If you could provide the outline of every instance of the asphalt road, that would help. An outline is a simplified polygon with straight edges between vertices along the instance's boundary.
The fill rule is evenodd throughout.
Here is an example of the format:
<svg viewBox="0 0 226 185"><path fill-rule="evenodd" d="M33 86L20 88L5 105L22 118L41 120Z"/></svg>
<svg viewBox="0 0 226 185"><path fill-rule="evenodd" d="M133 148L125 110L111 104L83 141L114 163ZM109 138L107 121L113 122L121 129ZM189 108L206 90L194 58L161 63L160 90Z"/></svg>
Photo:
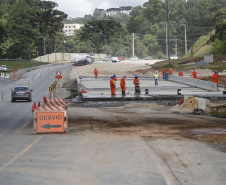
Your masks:
<svg viewBox="0 0 226 185"><path fill-rule="evenodd" d="M56 71L60 70L63 72L70 70L70 64L65 64L63 65L53 65L40 67L29 72L25 73L21 79L17 81L11 81L8 79L1 79L0 82L1 97L0 106L0 115L1 113L0 120L0 140L2 140L8 132L12 132L26 125L32 119L32 115L31 108L34 102L42 101L43 96L47 94L50 86L54 83ZM32 102L22 101L11 102L11 89L16 86L20 86L23 85L28 85L33 91L32 97L33 101ZM3 93L3 98L2 96Z"/></svg>
<svg viewBox="0 0 226 185"><path fill-rule="evenodd" d="M32 121L33 115L31 111L32 103L42 101L43 95L47 94L49 86L54 82L56 70L61 70L64 76L70 68L70 64L51 66L33 70L24 74L21 80L14 82L7 80L0 79L0 90L3 91L3 100L0 101L0 184L5 185L11 184L15 185L34 184L77 184L81 185L90 184L104 184L108 185L121 184L139 184L143 185L156 184L160 185L171 184L175 184L173 178L169 175L163 177L160 172L165 169L160 166L158 161L155 157L150 155L150 151L144 142L140 138L134 139L134 137L120 137L86 131L84 132L73 132L67 135L63 134L43 134L33 135ZM29 85L33 92L33 102L27 102L19 101L11 103L11 88L18 85ZM168 183L164 180L168 179Z"/></svg>
<svg viewBox="0 0 226 185"><path fill-rule="evenodd" d="M0 80L0 90L4 92L4 99L0 103L0 185L40 185L88 185L165 185L190 184L188 185L205 184L225 184L225 155L221 152L199 143L173 136L170 131L170 143L167 139L160 143L159 135L163 131L162 126L157 124L156 120L161 120L160 112L148 112L153 109L148 108L140 112L143 118L149 123L150 118L146 117L147 114L158 116L149 127L146 125L141 129L139 121L140 117L128 107L128 111L115 109L108 109L88 108L68 106L69 120L69 134L41 134L33 135L32 115L31 108L34 101L42 101L42 97L48 92L48 88L54 81L55 74L57 70L61 70L64 77L70 68L70 64L51 66L43 68L39 68L24 74L22 79L16 82L4 81ZM17 102L13 103L10 100L10 93L11 87L18 85L27 85L27 83L33 90L33 102ZM120 126L131 116L130 124L137 122L137 127L131 126ZM148 137L142 137L132 131L136 131L145 134L147 131ZM107 123L110 119L113 123L112 130ZM129 134L125 134L125 129L130 129ZM197 156L193 154L197 154L199 158L194 162ZM108 129L103 130L104 124ZM135 108L137 113L141 110ZM175 118L175 113L170 115ZM120 131L114 133L115 129ZM170 130L167 126L166 131ZM170 151L172 154L168 155Z"/></svg>

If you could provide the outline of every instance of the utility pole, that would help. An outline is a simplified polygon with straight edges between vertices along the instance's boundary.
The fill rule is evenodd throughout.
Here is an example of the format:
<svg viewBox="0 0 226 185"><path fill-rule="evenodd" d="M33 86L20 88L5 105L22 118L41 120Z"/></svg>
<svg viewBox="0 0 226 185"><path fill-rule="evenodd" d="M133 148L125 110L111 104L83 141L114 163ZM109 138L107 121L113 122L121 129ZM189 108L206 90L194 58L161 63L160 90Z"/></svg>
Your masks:
<svg viewBox="0 0 226 185"><path fill-rule="evenodd" d="M167 32L168 28L167 30L168 26L167 25L168 25L166 21L166 58L167 60L168 58L168 39L167 34L168 36L168 30Z"/></svg>
<svg viewBox="0 0 226 185"><path fill-rule="evenodd" d="M168 57L169 63L170 65L170 52L169 47L170 49L169 40L169 5L168 0L167 1L167 18L166 16L167 20L167 46L168 44L167 48L168 52Z"/></svg>
<svg viewBox="0 0 226 185"><path fill-rule="evenodd" d="M187 52L187 43L186 30L186 24L184 24L185 26L185 55Z"/></svg>
<svg viewBox="0 0 226 185"><path fill-rule="evenodd" d="M167 34L167 29L168 31L167 26L168 25L167 22L159 22L161 23L165 23L166 25L166 36L165 40L166 46L166 59L168 59L168 46L167 39L168 41L167 37L168 39Z"/></svg>
<svg viewBox="0 0 226 185"><path fill-rule="evenodd" d="M191 56L193 59L193 0L192 1L192 31L191 44Z"/></svg>
<svg viewBox="0 0 226 185"><path fill-rule="evenodd" d="M177 39L175 39L175 55L177 58Z"/></svg>
<svg viewBox="0 0 226 185"><path fill-rule="evenodd" d="M132 33L132 56L134 56L134 34L136 33Z"/></svg>

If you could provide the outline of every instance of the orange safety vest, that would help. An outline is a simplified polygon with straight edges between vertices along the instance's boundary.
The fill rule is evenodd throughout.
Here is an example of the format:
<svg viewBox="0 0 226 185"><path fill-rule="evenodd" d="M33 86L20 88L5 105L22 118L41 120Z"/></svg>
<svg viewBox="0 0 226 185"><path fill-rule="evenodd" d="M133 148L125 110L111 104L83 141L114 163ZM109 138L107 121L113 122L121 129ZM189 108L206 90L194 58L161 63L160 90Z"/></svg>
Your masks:
<svg viewBox="0 0 226 185"><path fill-rule="evenodd" d="M120 81L120 84L122 91L125 91L125 78L123 76Z"/></svg>
<svg viewBox="0 0 226 185"><path fill-rule="evenodd" d="M134 83L135 85L139 85L139 78L135 79L137 78L134 78Z"/></svg>
<svg viewBox="0 0 226 185"><path fill-rule="evenodd" d="M110 79L110 87L115 87L115 83L113 79Z"/></svg>
<svg viewBox="0 0 226 185"><path fill-rule="evenodd" d="M197 79L197 72L195 71L192 72L193 78Z"/></svg>

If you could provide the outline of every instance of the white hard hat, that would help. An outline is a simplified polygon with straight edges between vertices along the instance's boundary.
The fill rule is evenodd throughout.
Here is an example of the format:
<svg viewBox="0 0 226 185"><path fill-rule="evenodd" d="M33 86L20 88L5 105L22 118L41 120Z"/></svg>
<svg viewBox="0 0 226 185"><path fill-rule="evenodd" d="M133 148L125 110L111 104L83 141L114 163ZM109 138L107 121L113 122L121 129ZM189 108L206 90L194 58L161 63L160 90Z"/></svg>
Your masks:
<svg viewBox="0 0 226 185"><path fill-rule="evenodd" d="M157 74L157 71L156 72Z"/></svg>

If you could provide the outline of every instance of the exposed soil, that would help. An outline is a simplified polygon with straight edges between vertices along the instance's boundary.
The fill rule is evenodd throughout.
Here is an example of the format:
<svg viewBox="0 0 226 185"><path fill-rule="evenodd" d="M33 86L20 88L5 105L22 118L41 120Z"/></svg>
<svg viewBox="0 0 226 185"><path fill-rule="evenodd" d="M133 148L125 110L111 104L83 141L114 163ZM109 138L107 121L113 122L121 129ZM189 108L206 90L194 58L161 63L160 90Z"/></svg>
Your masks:
<svg viewBox="0 0 226 185"><path fill-rule="evenodd" d="M175 111L175 108L166 106L147 103L134 103L119 107L90 108L88 107L68 107L69 115L69 122L70 132L85 130L91 130L94 132L112 133L122 135L135 135L151 139L163 138L165 139L177 136L182 139L182 137L195 139L209 142L226 151L226 119L221 119L208 116L196 116L187 114L188 111L187 106L181 106L182 111ZM198 130L205 130L205 132L195 132ZM218 132L220 130L223 132Z"/></svg>
<svg viewBox="0 0 226 185"><path fill-rule="evenodd" d="M197 106L197 102L192 98L189 102L173 107L166 102L162 102L158 104L147 102L140 103L134 102L92 102L68 104L69 134L84 135L85 139L85 146L91 140L98 143L98 147L102 141L106 141L108 145L107 151L111 151L111 155L118 156L118 150L113 147L111 143L108 142L108 138L114 136L114 142L117 146L123 143L127 143L127 139L134 141L132 145L127 146L126 150L131 149L132 153L136 151L135 144L138 141L140 147L145 146L145 152L159 164L161 173L166 179L167 184L181 184L189 185L204 184L224 184L225 180L225 170L226 132L226 118L218 118L207 115L189 115ZM115 64L107 63L95 65L100 71L100 76L110 76L111 74L132 76L136 74L140 76L151 77L157 69L161 75L161 68L155 69L148 65L137 63L130 65L123 63ZM82 76L93 76L94 65L71 69L70 75L73 80L74 74L78 73ZM212 74L212 70L205 69L198 72ZM214 113L214 107L219 105L219 102L213 102L216 104L211 104L211 109ZM137 161L142 160L142 156L137 155ZM98 139L99 135L104 136L100 142ZM187 75L190 75L191 70L187 70ZM220 104L226 104L222 100ZM123 163L128 160L124 159ZM124 151L124 148L119 149ZM166 167L169 171L163 168ZM86 148L93 148L91 146ZM172 183L171 178L174 179ZM152 166L153 164L147 164Z"/></svg>

